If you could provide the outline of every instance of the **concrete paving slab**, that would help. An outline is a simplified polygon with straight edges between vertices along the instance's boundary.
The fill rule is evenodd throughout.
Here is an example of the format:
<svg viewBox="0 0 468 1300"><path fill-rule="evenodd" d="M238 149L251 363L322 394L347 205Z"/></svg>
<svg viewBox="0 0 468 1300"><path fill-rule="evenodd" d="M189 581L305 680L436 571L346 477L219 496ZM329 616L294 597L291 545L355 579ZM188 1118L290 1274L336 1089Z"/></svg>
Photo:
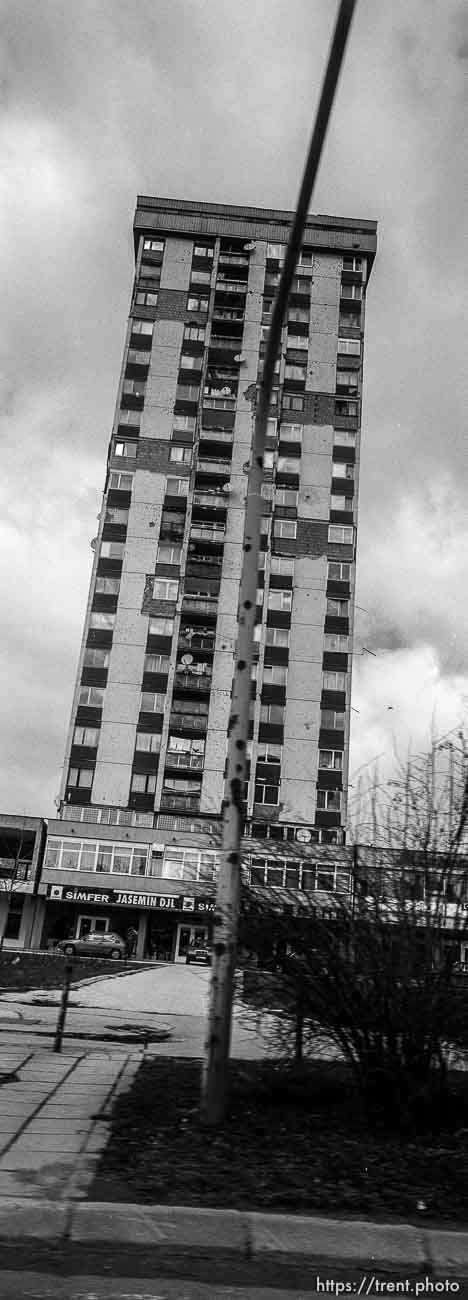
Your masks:
<svg viewBox="0 0 468 1300"><path fill-rule="evenodd" d="M50 1132L46 1134L35 1131L33 1126L29 1126L11 1149L13 1155L15 1151L26 1152L40 1152L46 1164L51 1152L78 1153L84 1141L84 1134L76 1131L65 1133Z"/></svg>
<svg viewBox="0 0 468 1300"><path fill-rule="evenodd" d="M0 1200L0 1238L9 1241L26 1237L32 1237L36 1239L57 1240L64 1236L66 1228L68 1211L66 1205L54 1201L30 1199L27 1205L22 1204L22 1199L16 1199L12 1196Z"/></svg>
<svg viewBox="0 0 468 1300"><path fill-rule="evenodd" d="M71 1127L74 1133L82 1132L84 1133L89 1131L93 1121L75 1117L71 1118L59 1117L43 1118L43 1111L42 1114L31 1122L30 1131L37 1135L42 1134L46 1137L55 1134L69 1135ZM2 1121L0 1116L0 1133L2 1128Z"/></svg>
<svg viewBox="0 0 468 1300"><path fill-rule="evenodd" d="M460 1272L463 1268L465 1275L468 1271L468 1234L464 1232L457 1232L440 1229L436 1230L426 1229L423 1235L427 1242L429 1256L436 1271L448 1271L452 1270Z"/></svg>
<svg viewBox="0 0 468 1300"><path fill-rule="evenodd" d="M55 1151L48 1153L43 1150L25 1148L17 1143L0 1158L0 1173L22 1170L36 1171L43 1170L51 1170L56 1168L58 1178L60 1171L64 1171L63 1176L73 1167L76 1160L76 1153L68 1151L64 1152Z"/></svg>
<svg viewBox="0 0 468 1300"><path fill-rule="evenodd" d="M37 1198L41 1191L36 1182L32 1183L28 1182L21 1172L7 1171L0 1170L0 1206L3 1198L20 1197L30 1199Z"/></svg>
<svg viewBox="0 0 468 1300"><path fill-rule="evenodd" d="M421 1265L427 1261L421 1240L421 1234L417 1229L407 1225L375 1224L362 1221L344 1221L297 1216L248 1213L253 1255L268 1253L306 1256L331 1257L345 1264L356 1262L369 1261L381 1266L390 1261L394 1265Z"/></svg>
<svg viewBox="0 0 468 1300"><path fill-rule="evenodd" d="M73 1241L121 1241L170 1245L174 1248L190 1247L247 1251L246 1218L240 1211L228 1211L202 1210L162 1206L137 1206L122 1204L87 1203L77 1205L73 1212L70 1235Z"/></svg>

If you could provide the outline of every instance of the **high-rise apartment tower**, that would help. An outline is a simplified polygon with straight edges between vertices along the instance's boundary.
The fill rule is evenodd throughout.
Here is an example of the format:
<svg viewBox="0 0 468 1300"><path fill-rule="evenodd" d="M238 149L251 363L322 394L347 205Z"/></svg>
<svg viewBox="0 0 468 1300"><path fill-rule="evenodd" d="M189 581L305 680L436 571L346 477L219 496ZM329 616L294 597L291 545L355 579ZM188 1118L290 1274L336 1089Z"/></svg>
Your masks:
<svg viewBox="0 0 468 1300"><path fill-rule="evenodd" d="M135 276L98 533L61 792L63 818L194 829L221 813L242 551L246 489L256 395L272 309L292 217L290 212L140 197L135 214ZM375 222L310 216L293 283L278 359L265 458L264 508L257 599L255 675L252 683L250 765L246 807L250 835L340 844L345 834L365 296L376 247Z"/></svg>

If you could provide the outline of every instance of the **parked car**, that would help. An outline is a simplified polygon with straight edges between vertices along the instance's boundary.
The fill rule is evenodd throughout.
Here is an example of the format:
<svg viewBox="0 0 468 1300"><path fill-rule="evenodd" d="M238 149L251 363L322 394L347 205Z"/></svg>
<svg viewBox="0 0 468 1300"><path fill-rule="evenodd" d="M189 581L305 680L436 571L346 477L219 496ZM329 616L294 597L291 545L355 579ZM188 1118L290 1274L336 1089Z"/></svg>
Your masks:
<svg viewBox="0 0 468 1300"><path fill-rule="evenodd" d="M113 932L102 933L92 932L80 938L72 938L61 940L57 945L57 949L69 956L83 956L106 957L114 959L124 958L126 954L126 943L117 933Z"/></svg>
<svg viewBox="0 0 468 1300"><path fill-rule="evenodd" d="M196 963L199 964L211 965L211 950L207 945L195 944L188 948L186 959L186 964Z"/></svg>

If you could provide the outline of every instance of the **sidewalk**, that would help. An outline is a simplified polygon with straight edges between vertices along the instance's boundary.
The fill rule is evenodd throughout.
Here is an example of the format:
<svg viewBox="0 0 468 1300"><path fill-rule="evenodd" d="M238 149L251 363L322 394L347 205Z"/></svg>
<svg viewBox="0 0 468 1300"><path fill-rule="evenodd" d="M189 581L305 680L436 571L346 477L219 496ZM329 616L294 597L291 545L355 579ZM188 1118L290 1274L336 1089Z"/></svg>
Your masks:
<svg viewBox="0 0 468 1300"><path fill-rule="evenodd" d="M107 1137L110 1112L116 1096L129 1086L143 1058L143 1052L124 1053L99 1050L55 1055L51 1049L33 1052L8 1046L0 1052L0 1244L22 1243L97 1248L151 1248L159 1262L198 1259L249 1261L258 1265L296 1268L302 1265L365 1269L370 1279L380 1270L415 1278L468 1277L468 1232L400 1225L289 1215L164 1206L93 1203L85 1199Z"/></svg>

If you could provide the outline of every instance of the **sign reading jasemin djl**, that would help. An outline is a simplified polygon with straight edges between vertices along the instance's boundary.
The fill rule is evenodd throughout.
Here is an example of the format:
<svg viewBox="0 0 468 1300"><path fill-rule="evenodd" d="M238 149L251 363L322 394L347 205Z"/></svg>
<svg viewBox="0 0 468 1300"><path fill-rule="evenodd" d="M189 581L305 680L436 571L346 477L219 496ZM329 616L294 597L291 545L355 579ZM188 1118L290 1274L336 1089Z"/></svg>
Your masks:
<svg viewBox="0 0 468 1300"><path fill-rule="evenodd" d="M111 889L104 891L55 884L48 884L47 895L50 900L67 903L92 904L111 906L146 908L152 910L176 911L205 913L214 912L216 902L211 898L179 895L167 895L116 890Z"/></svg>

